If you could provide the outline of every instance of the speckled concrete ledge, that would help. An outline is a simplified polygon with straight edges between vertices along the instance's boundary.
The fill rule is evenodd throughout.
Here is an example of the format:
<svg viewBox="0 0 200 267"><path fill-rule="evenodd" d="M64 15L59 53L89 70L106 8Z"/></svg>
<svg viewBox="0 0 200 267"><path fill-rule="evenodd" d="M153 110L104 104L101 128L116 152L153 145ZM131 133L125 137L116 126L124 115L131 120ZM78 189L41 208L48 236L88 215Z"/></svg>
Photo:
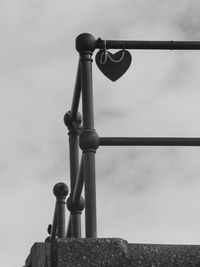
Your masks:
<svg viewBox="0 0 200 267"><path fill-rule="evenodd" d="M94 238L86 239L87 238L80 239L70 238L66 240L56 238L50 247L50 243L35 243L31 249L31 252L26 261L26 267L93 267L119 267L128 266L141 267L139 266L148 267L200 267L200 245L163 245L141 244L131 244L124 240L119 238L102 238L92 239Z"/></svg>
<svg viewBox="0 0 200 267"><path fill-rule="evenodd" d="M51 254L50 243L38 242L36 244L35 242L31 249L30 253L25 262L25 266L22 267L51 267Z"/></svg>
<svg viewBox="0 0 200 267"><path fill-rule="evenodd" d="M128 254L128 249L127 242L121 239L109 238L101 238L95 239L91 238L87 239L85 238L81 239L77 239L71 238L73 239L62 240L58 239L54 242L52 247L53 249L52 253L53 267L66 267L99 266L111 266L120 267L127 266Z"/></svg>
<svg viewBox="0 0 200 267"><path fill-rule="evenodd" d="M155 267L159 266L164 267L195 267L200 266L200 245L163 245L141 244L128 244L128 253L131 260L131 266L148 266Z"/></svg>
<svg viewBox="0 0 200 267"><path fill-rule="evenodd" d="M136 267L141 266L158 267L156 266L171 267L191 267L200 266L200 246L191 245L162 245L140 244L128 244L124 239L106 238L100 238L96 239L80 239L56 240L53 245L53 249L52 254L53 258L53 267L88 267L92 266L113 267L134 266Z"/></svg>

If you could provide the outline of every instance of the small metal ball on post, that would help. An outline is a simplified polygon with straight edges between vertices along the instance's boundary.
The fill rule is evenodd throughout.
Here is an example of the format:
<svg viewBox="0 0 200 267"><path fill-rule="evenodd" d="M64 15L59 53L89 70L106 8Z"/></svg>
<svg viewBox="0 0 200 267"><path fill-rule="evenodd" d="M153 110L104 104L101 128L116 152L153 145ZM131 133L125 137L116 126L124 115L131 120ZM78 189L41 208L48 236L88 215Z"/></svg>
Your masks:
<svg viewBox="0 0 200 267"><path fill-rule="evenodd" d="M53 189L53 192L56 198L56 204L54 216L53 227L52 225L51 236L52 236L53 231L54 233L59 238L65 238L65 234L66 230L65 225L65 214L66 196L67 196L69 191L68 186L64 183L60 182L55 185Z"/></svg>

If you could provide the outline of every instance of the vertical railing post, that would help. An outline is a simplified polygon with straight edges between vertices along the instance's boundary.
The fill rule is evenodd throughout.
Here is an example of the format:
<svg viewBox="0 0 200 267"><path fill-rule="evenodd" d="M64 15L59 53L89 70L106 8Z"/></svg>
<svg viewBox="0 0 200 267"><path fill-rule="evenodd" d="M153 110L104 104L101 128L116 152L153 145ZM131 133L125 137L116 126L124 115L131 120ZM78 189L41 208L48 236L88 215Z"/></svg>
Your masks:
<svg viewBox="0 0 200 267"><path fill-rule="evenodd" d="M72 196L70 196L67 200L67 207L70 212L71 216L70 215L71 224L70 229L71 227L71 237L81 238L82 237L81 230L81 214L84 208L85 204L83 197L80 197L78 201L79 202L73 203L72 200Z"/></svg>
<svg viewBox="0 0 200 267"><path fill-rule="evenodd" d="M83 130L80 136L80 147L84 154L84 167L85 189L85 215L86 237L89 238L93 238L97 237L96 205L96 192L95 169L95 152L98 147L99 139L94 127L93 97L92 72L92 54L95 49L96 41L94 37L91 34L85 33L78 36L76 40L76 48L80 55L81 73L82 100L83 118Z"/></svg>
<svg viewBox="0 0 200 267"><path fill-rule="evenodd" d="M67 127L68 127L69 133L68 132L69 138L69 144L70 172L70 191L73 192L76 180L78 174L79 166L79 130L81 123L82 119L80 113L77 113L77 115L75 119L72 119L71 116L70 111L66 113L64 117L64 122Z"/></svg>
<svg viewBox="0 0 200 267"><path fill-rule="evenodd" d="M70 112L67 112L64 117L64 121L69 130L69 146L70 166L70 188L71 194L69 195L73 194L77 176L78 176L79 164L79 129L82 121L80 113L77 113L76 117L74 120L71 116ZM81 237L79 236L73 235L72 230L72 222L80 228L81 227L80 218L79 218L77 223L76 221L77 217L75 213L71 212L70 215L70 222L69 226L70 230L70 233L67 233L69 238L70 237ZM75 225L73 228L74 229Z"/></svg>
<svg viewBox="0 0 200 267"><path fill-rule="evenodd" d="M76 183L75 185L73 194L71 194L67 201L67 207L71 214L70 219L70 224L68 225L67 236L68 237L70 236L80 238L82 237L81 228L81 213L85 206L85 202L83 198L81 197L84 180L84 155L82 155L81 162L79 169L78 175L76 179Z"/></svg>
<svg viewBox="0 0 200 267"><path fill-rule="evenodd" d="M57 230L57 204L56 202L55 206L53 220L53 224L52 222L50 237L50 241L53 241L55 239Z"/></svg>
<svg viewBox="0 0 200 267"><path fill-rule="evenodd" d="M53 192L56 197L56 209L55 213L56 217L55 221L57 225L56 226L57 232L56 236L60 238L65 238L66 231L65 224L65 216L66 202L65 200L69 190L68 189L67 185L63 183L58 183L54 186L53 191Z"/></svg>

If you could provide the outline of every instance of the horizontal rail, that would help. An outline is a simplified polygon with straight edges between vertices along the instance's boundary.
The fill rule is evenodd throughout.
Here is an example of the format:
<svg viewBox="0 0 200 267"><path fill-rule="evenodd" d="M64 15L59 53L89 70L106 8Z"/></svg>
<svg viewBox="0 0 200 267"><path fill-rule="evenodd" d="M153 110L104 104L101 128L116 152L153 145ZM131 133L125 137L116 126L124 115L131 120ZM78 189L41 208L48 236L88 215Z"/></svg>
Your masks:
<svg viewBox="0 0 200 267"><path fill-rule="evenodd" d="M167 137L103 137L99 138L99 145L102 146L200 146L200 138L185 138Z"/></svg>
<svg viewBox="0 0 200 267"><path fill-rule="evenodd" d="M132 41L128 40L124 41L120 40L106 40L106 49L152 49L171 50L200 50L200 41L171 41L173 40L167 41L152 41L138 40ZM96 42L96 48L105 49L105 40L103 40L99 38Z"/></svg>

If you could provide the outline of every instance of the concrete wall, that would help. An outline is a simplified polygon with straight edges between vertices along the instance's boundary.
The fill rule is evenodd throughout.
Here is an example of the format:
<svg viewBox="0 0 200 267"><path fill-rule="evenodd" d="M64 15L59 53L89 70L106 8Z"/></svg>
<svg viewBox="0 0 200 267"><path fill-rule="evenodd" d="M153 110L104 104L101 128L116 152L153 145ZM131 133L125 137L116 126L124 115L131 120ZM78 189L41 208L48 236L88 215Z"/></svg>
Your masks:
<svg viewBox="0 0 200 267"><path fill-rule="evenodd" d="M35 243L32 247L29 255L27 259L26 258L25 266L23 267L51 267L50 249L50 243L41 243L37 242L39 243Z"/></svg>
<svg viewBox="0 0 200 267"><path fill-rule="evenodd" d="M116 238L78 239L71 238L66 240L58 239L53 242L51 248L49 243L35 243L32 248L29 256L26 262L26 267L73 267L92 266L113 267L134 266L136 267L141 266L158 267L156 266L171 267L191 267L200 266L200 246L190 245L163 245L141 244L131 244L124 240ZM51 259L50 256L50 249L51 251Z"/></svg>

